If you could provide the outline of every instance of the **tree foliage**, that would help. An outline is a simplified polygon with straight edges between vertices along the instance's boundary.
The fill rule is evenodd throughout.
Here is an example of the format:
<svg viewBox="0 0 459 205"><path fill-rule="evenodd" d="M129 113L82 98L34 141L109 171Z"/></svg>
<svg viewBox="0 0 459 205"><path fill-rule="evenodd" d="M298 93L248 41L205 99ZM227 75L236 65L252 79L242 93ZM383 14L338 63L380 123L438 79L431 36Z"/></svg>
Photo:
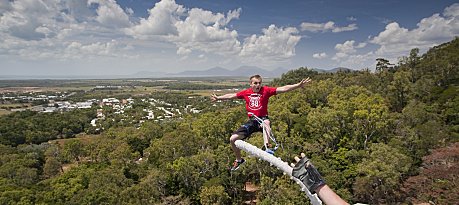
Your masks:
<svg viewBox="0 0 459 205"><path fill-rule="evenodd" d="M204 112L197 114L185 114L180 118L158 122L148 121L142 124L138 123L148 102L137 99L128 113L133 116L127 120L114 116L108 116L101 133L85 138L75 136L91 131L89 121L95 117L95 110L78 110L62 113L15 112L0 117L0 204L244 204L245 183L250 182L258 187L256 196L260 204L306 204L307 199L296 184L268 164L243 154L248 162L236 172L229 172L228 168L234 159L229 143L229 137L246 119L243 106L235 102L211 104L209 99L201 98L193 102ZM296 83L306 77L311 77L313 82L300 89L273 97L269 106L270 118L274 134L282 146L275 154L286 162L303 151L310 157L329 185L343 198L352 203L357 202L376 204L418 203L431 201L437 204L458 204L457 194L457 143L459 136L459 38L438 46L421 55L418 49L414 49L396 65L383 58L378 58L375 70L349 71L334 73L321 73L304 67L284 73L280 79L273 79L271 86L278 86ZM154 98L185 106L191 102L186 95L172 92L157 92ZM247 140L258 147L262 145L261 134L255 134ZM170 89L183 89L192 84L181 82L176 85L170 84ZM190 89L208 88L203 84L194 84ZM145 86L159 86L154 82L148 83L142 82Z"/></svg>

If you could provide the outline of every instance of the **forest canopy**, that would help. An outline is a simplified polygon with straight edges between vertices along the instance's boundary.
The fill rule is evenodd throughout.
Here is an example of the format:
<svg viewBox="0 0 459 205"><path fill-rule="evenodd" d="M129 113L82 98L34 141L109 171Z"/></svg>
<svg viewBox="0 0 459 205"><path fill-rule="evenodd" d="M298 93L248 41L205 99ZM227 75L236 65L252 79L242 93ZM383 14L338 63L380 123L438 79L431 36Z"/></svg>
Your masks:
<svg viewBox="0 0 459 205"><path fill-rule="evenodd" d="M394 64L382 58L378 59L375 71L366 70L331 73L319 73L310 68L302 67L288 72L270 82L273 87L299 82L302 78L309 77L314 81L302 89L272 97L269 108L270 117L276 137L283 145L275 154L288 162L302 151L312 160L330 187L346 200L352 203L389 204L431 201L436 204L459 204L458 170L459 112L459 38L432 48L422 55L417 48ZM228 167L234 159L228 142L230 134L246 120L243 105L223 105L219 108L187 116L182 119L157 122L149 120L138 127L132 125L112 126L97 135L92 135L88 138L77 138L77 134L88 132L89 122L94 116L95 110L77 111L61 114L40 114L29 111L0 116L0 204L241 204L245 199L245 183L250 182L258 187L257 198L259 204L304 204L308 200L295 184L278 170L266 163L249 157L246 164L236 172L229 172ZM247 141L261 147L262 139L258 133ZM457 168L449 171L437 160L442 160ZM213 106L209 98L207 106Z"/></svg>

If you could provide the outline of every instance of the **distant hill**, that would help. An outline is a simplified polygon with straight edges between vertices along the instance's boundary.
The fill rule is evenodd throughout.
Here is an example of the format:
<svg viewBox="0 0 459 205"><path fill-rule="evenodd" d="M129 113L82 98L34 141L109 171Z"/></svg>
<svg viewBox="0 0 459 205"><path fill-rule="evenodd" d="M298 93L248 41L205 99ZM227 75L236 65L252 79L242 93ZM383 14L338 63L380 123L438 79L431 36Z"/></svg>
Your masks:
<svg viewBox="0 0 459 205"><path fill-rule="evenodd" d="M336 68L326 71L330 73L343 72L349 72L354 70L347 68L343 67L339 67L337 68Z"/></svg>
<svg viewBox="0 0 459 205"><path fill-rule="evenodd" d="M192 77L211 76L234 76L232 72L229 70L224 68L218 67L214 67L206 70L196 71L185 71L177 73L173 73L169 75L175 76L186 77Z"/></svg>
<svg viewBox="0 0 459 205"><path fill-rule="evenodd" d="M159 72L145 71L141 71L134 74L126 76L128 77L133 78L155 78L166 77L168 74L164 72Z"/></svg>
<svg viewBox="0 0 459 205"><path fill-rule="evenodd" d="M318 72L319 73L329 73L344 72L348 72L353 70L348 68L342 67L336 67L338 68L334 68L330 70L326 70L322 69L313 68L313 70Z"/></svg>

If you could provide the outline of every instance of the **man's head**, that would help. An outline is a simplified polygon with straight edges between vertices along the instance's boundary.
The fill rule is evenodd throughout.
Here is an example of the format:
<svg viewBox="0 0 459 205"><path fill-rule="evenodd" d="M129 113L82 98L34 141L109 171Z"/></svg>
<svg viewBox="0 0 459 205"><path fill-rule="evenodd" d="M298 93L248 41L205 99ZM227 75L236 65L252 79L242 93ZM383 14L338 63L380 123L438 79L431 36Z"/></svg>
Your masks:
<svg viewBox="0 0 459 205"><path fill-rule="evenodd" d="M253 92L259 92L262 86L261 85L262 81L262 77L259 75L254 75L250 77L250 87L252 88Z"/></svg>

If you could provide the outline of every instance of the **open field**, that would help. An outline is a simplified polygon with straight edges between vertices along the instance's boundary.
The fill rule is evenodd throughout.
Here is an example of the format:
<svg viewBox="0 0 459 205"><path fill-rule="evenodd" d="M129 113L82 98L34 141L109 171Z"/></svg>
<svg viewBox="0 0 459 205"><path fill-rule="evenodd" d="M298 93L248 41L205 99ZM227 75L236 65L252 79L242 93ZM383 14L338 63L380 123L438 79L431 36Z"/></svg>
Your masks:
<svg viewBox="0 0 459 205"><path fill-rule="evenodd" d="M88 102L102 102L103 99L113 98L120 99L126 99L133 98L137 99L158 98L166 101L170 100L172 104L180 104L179 100L197 103L196 109L201 110L207 107L202 105L202 101L201 97L208 99L213 93L220 95L237 92L248 86L247 79L229 78L209 78L204 78L144 79L82 80L0 80L0 109L3 109L2 115L17 111L29 109L33 110L32 105L42 106L35 111L54 111L48 105L54 103L55 108L69 107L70 103L74 108L77 103Z"/></svg>
<svg viewBox="0 0 459 205"><path fill-rule="evenodd" d="M50 87L46 86L48 87L4 87L0 88L0 93L34 93L53 92L68 92L84 90L82 91L88 91L94 87L84 86L79 86L75 87L67 86L60 86Z"/></svg>
<svg viewBox="0 0 459 205"><path fill-rule="evenodd" d="M0 109L13 109L26 108L31 107L31 104L29 103L15 103L11 104L0 104Z"/></svg>
<svg viewBox="0 0 459 205"><path fill-rule="evenodd" d="M7 110L1 109L0 110L0 116L9 114L10 113L12 112Z"/></svg>
<svg viewBox="0 0 459 205"><path fill-rule="evenodd" d="M58 139L49 141L50 144L59 144L59 145L62 149L66 142L67 142L75 140L79 140L81 142L86 145L95 140L102 137L101 135L95 135L83 134L79 134L75 137L77 138L63 139Z"/></svg>
<svg viewBox="0 0 459 205"><path fill-rule="evenodd" d="M63 92L69 92L78 91L98 93L104 95L118 95L129 94L135 96L148 94L153 92L170 91L183 91L190 94L206 96L211 94L215 90L223 90L231 88L239 88L248 86L248 79L242 78L226 78L222 77L214 78L206 77L196 78L179 78L157 79L119 79L87 80L0 80L0 93L41 93L54 92L58 93ZM108 86L118 87L111 89L96 89L94 88ZM273 79L267 79L265 82L271 81Z"/></svg>

